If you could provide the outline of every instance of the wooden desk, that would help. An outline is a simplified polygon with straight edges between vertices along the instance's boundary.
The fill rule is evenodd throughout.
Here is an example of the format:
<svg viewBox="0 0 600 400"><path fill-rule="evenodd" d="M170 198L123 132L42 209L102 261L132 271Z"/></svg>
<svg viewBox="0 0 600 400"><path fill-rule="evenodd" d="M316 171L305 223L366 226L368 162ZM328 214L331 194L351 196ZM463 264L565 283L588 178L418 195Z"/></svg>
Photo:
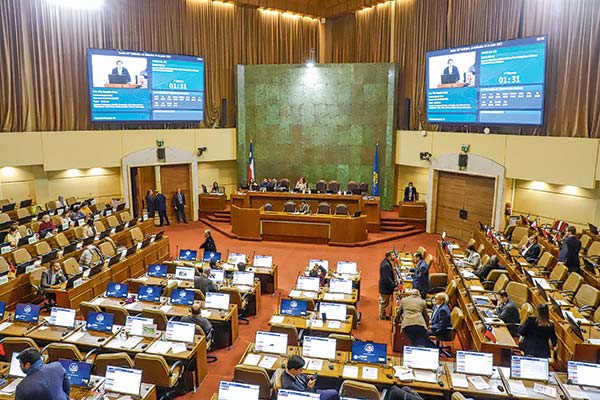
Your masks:
<svg viewBox="0 0 600 400"><path fill-rule="evenodd" d="M313 323L309 326L310 317L306 317L283 315L275 314L269 319L269 326L273 323L279 323L289 325L294 325L298 330L303 329L306 334L314 336L326 336L331 333L347 334L351 334L353 317L349 314L346 321L336 321L330 320L326 323L319 319L312 319ZM321 321L322 326L318 326L314 325L314 321ZM336 322L340 322L340 327L332 327ZM284 319L280 322L275 320L282 318Z"/></svg>
<svg viewBox="0 0 600 400"><path fill-rule="evenodd" d="M418 220L426 219L427 207L426 202L399 202L398 216L401 218L414 219L420 219Z"/></svg>
<svg viewBox="0 0 600 400"><path fill-rule="evenodd" d="M199 212L211 212L225 210L226 206L226 196L223 194L215 194L207 193L205 194L199 194Z"/></svg>
<svg viewBox="0 0 600 400"><path fill-rule="evenodd" d="M85 324L85 322L80 320L75 320L75 328L68 328L60 326L56 326L50 325L43 323L27 333L26 336L40 343L59 342L63 340L67 336L73 332L82 328Z"/></svg>

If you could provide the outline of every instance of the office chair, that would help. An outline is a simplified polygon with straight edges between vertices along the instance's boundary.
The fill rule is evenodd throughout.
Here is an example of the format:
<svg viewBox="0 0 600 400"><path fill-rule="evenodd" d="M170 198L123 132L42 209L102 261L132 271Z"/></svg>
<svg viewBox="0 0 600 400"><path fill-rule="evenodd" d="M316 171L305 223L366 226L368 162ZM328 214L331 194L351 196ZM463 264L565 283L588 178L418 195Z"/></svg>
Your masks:
<svg viewBox="0 0 600 400"><path fill-rule="evenodd" d="M284 204L283 208L283 212L292 213L296 211L296 206L295 202L291 201L286 201Z"/></svg>
<svg viewBox="0 0 600 400"><path fill-rule="evenodd" d="M338 215L349 215L348 208L346 204L337 204L335 208L335 214ZM338 186L339 188L339 183Z"/></svg>
<svg viewBox="0 0 600 400"><path fill-rule="evenodd" d="M138 226L136 226L129 230L129 231L132 242L135 244L143 242L144 238L144 234Z"/></svg>
<svg viewBox="0 0 600 400"><path fill-rule="evenodd" d="M43 268L35 268L29 275L30 285L33 287L36 294L34 298L30 300L30 303L38 304L45 303L40 307L47 312L50 312L52 307L56 305L54 296L50 296L50 293L45 293L41 286L41 276L45 269Z"/></svg>
<svg viewBox="0 0 600 400"><path fill-rule="evenodd" d="M107 305L106 307L105 305L105 313L109 313L114 315L113 324L116 325L125 326L126 324L127 318L129 315L127 311L124 307L111 305Z"/></svg>
<svg viewBox="0 0 600 400"><path fill-rule="evenodd" d="M579 274L575 272L571 272L573 273L569 273L567 278L564 282L562 288L560 292L563 296L570 300L575 294L584 281L584 278Z"/></svg>
<svg viewBox="0 0 600 400"><path fill-rule="evenodd" d="M578 307L579 313L585 318L589 318L592 314L593 310L597 308L600 303L600 290L597 289L588 284L582 284L574 296L572 301L574 306Z"/></svg>
<svg viewBox="0 0 600 400"><path fill-rule="evenodd" d="M486 280L482 282L482 286L487 290L492 290L495 284L500 276L508 274L508 273L509 272L504 269L492 269L487 276Z"/></svg>
<svg viewBox="0 0 600 400"><path fill-rule="evenodd" d="M368 194L369 190L369 184L366 182L360 182L359 185L359 190L360 194Z"/></svg>
<svg viewBox="0 0 600 400"><path fill-rule="evenodd" d="M170 399L178 395L182 394L177 388L183 375L185 367L182 361L177 361L170 366L162 355L139 353L134 357L134 368L142 371L142 382L152 384L161 389L164 397L160 396L158 397Z"/></svg>
<svg viewBox="0 0 600 400"><path fill-rule="evenodd" d="M600 256L600 241L593 241L587 251L587 256Z"/></svg>
<svg viewBox="0 0 600 400"><path fill-rule="evenodd" d="M288 342L288 346L299 346L301 337L297 329L294 325L288 324L271 323L270 332L285 334L287 335Z"/></svg>
<svg viewBox="0 0 600 400"><path fill-rule="evenodd" d="M62 268L64 272L67 277L71 277L80 273L80 266L78 262L78 261L74 259L76 258L70 257L68 258L62 262Z"/></svg>
<svg viewBox="0 0 600 400"><path fill-rule="evenodd" d="M104 223L100 220L94 222L94 226L98 234L105 231L106 229Z"/></svg>
<svg viewBox="0 0 600 400"><path fill-rule="evenodd" d="M119 221L115 215L111 215L107 217L107 221L108 225L110 228L114 228L119 225Z"/></svg>
<svg viewBox="0 0 600 400"><path fill-rule="evenodd" d="M151 318L157 326L157 330L165 331L168 321L166 314L162 310L158 309L144 308L142 311L141 316L145 318Z"/></svg>
<svg viewBox="0 0 600 400"><path fill-rule="evenodd" d="M79 305L84 320L87 320L87 317L90 312L102 312L102 310L99 306L87 301L82 301Z"/></svg>
<svg viewBox="0 0 600 400"><path fill-rule="evenodd" d="M455 338L458 331L461 327L464 321L464 315L462 311L459 307L454 307L451 312L451 327L445 331L431 337L431 338L438 347L440 351L440 354L445 356L449 358L453 357L452 351Z"/></svg>
<svg viewBox="0 0 600 400"><path fill-rule="evenodd" d="M132 218L132 217L129 211L124 211L119 214L119 219L120 217L121 222L129 222Z"/></svg>
<svg viewBox="0 0 600 400"><path fill-rule="evenodd" d="M527 238L529 234L529 228L524 226L516 226L513 231L512 233L510 242L513 244L520 243L520 242L525 236Z"/></svg>
<svg viewBox="0 0 600 400"><path fill-rule="evenodd" d="M12 254L14 262L17 265L31 260L32 258L29 252L24 248L16 248L18 249L14 250Z"/></svg>
<svg viewBox="0 0 600 400"><path fill-rule="evenodd" d="M359 187L358 183L352 180L348 182L347 187L347 193L356 194L356 193L360 193L359 191Z"/></svg>
<svg viewBox="0 0 600 400"><path fill-rule="evenodd" d="M107 366L112 366L128 368L133 368L134 364L130 357L127 353L123 352L119 352L115 353L110 353L98 354L95 359L94 364L94 374L98 376L105 376Z"/></svg>
<svg viewBox="0 0 600 400"><path fill-rule="evenodd" d="M8 359L11 359L13 353L15 352L19 353L24 350L30 347L40 351L38 346L33 339L25 337L7 337L0 339L0 345L2 345L5 353Z"/></svg>
<svg viewBox="0 0 600 400"><path fill-rule="evenodd" d="M557 263L550 273L547 279L548 283L554 286L555 289L559 288L563 283L567 277L568 273L568 267L562 263Z"/></svg>
<svg viewBox="0 0 600 400"><path fill-rule="evenodd" d="M39 352L47 355L47 362L57 361L60 359L65 359L74 360L82 362L89 362L93 365L98 349L93 349L84 355L81 353L76 345L68 343L50 343Z"/></svg>
<svg viewBox="0 0 600 400"><path fill-rule="evenodd" d="M375 385L351 380L344 380L341 386L339 391L340 397L360 398L366 400L380 400L380 393Z"/></svg>
<svg viewBox="0 0 600 400"><path fill-rule="evenodd" d="M234 304L237 305L238 311L238 320L246 323L244 324L250 324L249 320L244 316L248 303L247 297L241 295L240 289L233 287L222 287L220 290L221 293L225 293L229 294L230 298L230 304Z"/></svg>
<svg viewBox="0 0 600 400"><path fill-rule="evenodd" d="M273 209L273 207L271 203L266 203L263 208L265 212L266 211L272 211Z"/></svg>
<svg viewBox="0 0 600 400"><path fill-rule="evenodd" d="M59 232L54 236L54 240L56 244L59 248L63 248L69 245L70 243L69 241L63 232Z"/></svg>
<svg viewBox="0 0 600 400"><path fill-rule="evenodd" d="M524 303L528 301L529 290L527 285L522 283L512 281L507 284L505 289L510 298L514 301L517 307L521 307Z"/></svg>
<svg viewBox="0 0 600 400"><path fill-rule="evenodd" d="M341 352L351 352L353 343L356 339L352 335L342 334L330 333L328 337L332 339L336 339L336 351Z"/></svg>
<svg viewBox="0 0 600 400"><path fill-rule="evenodd" d="M111 257L117 254L117 251L115 246L113 242L111 241L104 241L98 246L100 251L103 255L105 257Z"/></svg>
<svg viewBox="0 0 600 400"><path fill-rule="evenodd" d="M331 212L331 208L330 204L325 202L322 202L318 204L317 210L317 214L330 214Z"/></svg>
<svg viewBox="0 0 600 400"><path fill-rule="evenodd" d="M272 397L272 387L270 379L266 369L258 366L238 364L236 365L234 370L233 381L259 386L259 399L270 400Z"/></svg>
<svg viewBox="0 0 600 400"><path fill-rule="evenodd" d="M319 193L325 193L326 189L326 181L321 179L316 182L316 191Z"/></svg>
<svg viewBox="0 0 600 400"><path fill-rule="evenodd" d="M338 193L340 189L340 185L338 181L332 180L331 182L330 180L327 186L327 192L332 193Z"/></svg>

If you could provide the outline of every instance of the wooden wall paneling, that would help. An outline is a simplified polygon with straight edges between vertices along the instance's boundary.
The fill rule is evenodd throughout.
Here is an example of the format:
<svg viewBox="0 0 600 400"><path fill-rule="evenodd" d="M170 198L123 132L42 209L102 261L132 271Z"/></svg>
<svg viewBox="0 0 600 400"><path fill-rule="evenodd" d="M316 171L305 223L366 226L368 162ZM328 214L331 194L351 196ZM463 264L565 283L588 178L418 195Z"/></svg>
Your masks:
<svg viewBox="0 0 600 400"><path fill-rule="evenodd" d="M191 190L191 179L190 164L177 164L175 165L164 165L160 166L160 175L162 192L167 200L167 212L171 223L176 223L176 214L172 202L173 196L178 188L180 188L185 196L187 205L186 206L186 217L188 221L191 220L192 199Z"/></svg>

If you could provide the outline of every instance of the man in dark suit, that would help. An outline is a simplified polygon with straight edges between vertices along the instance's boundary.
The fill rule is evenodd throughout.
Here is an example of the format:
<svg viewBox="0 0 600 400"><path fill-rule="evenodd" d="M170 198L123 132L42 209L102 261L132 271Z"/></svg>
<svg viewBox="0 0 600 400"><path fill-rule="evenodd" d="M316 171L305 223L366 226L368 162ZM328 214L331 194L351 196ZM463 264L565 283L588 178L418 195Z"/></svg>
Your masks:
<svg viewBox="0 0 600 400"><path fill-rule="evenodd" d="M540 252L541 252L541 248L538 242L538 239L536 235L530 236L527 244L522 247L522 253L521 253L528 263L532 264L536 264L539 258Z"/></svg>
<svg viewBox="0 0 600 400"><path fill-rule="evenodd" d="M316 378L310 375L310 377L303 373L305 362L303 358L297 355L292 355L288 360L286 366L286 370L282 373L281 378L282 389L291 390L302 392L308 392L315 393L318 391L315 388ZM339 399L337 391L333 389L328 389L326 390L320 391L320 400L334 400Z"/></svg>
<svg viewBox="0 0 600 400"><path fill-rule="evenodd" d="M404 197L403 201L406 202L412 202L417 201L418 195L416 188L413 186L413 182L408 182L408 186L404 188Z"/></svg>
<svg viewBox="0 0 600 400"><path fill-rule="evenodd" d="M390 303L390 298L393 293L396 286L393 270L393 263L395 263L395 254L392 250L385 254L385 257L380 264L379 279L379 319L390 319L387 315L387 309Z"/></svg>
<svg viewBox="0 0 600 400"><path fill-rule="evenodd" d="M179 187L173 197L172 203L174 208L176 212L177 221L179 224L181 220L187 224L186 215L185 216L186 198Z"/></svg>
<svg viewBox="0 0 600 400"><path fill-rule="evenodd" d="M479 277L481 281L485 281L487 278L490 272L495 269L505 269L503 266L499 265L499 259L497 255L492 255L489 260L487 264L480 270L475 272L475 274Z"/></svg>
<svg viewBox="0 0 600 400"><path fill-rule="evenodd" d="M160 222L159 226L163 226L166 220L166 225L170 225L170 223L167 214L167 202L165 196L157 190L156 195L154 199L155 209L159 213Z"/></svg>
<svg viewBox="0 0 600 400"><path fill-rule="evenodd" d="M65 370L59 362L44 363L39 352L33 348L27 348L20 353L18 357L21 369L27 376L17 385L15 395L15 400L69 400L70 388L70 382Z"/></svg>
<svg viewBox="0 0 600 400"><path fill-rule="evenodd" d="M155 200L153 196L154 192L150 189L149 189L145 198L146 206L147 211L149 218L154 218L155 212Z"/></svg>
<svg viewBox="0 0 600 400"><path fill-rule="evenodd" d="M52 266L46 270L42 271L40 283L40 286L42 294L45 294L46 299L49 301L51 306L56 305L56 293L45 293L48 288L57 288L61 286L59 285L67 280L62 271L60 262L57 261L52 264Z"/></svg>
<svg viewBox="0 0 600 400"><path fill-rule="evenodd" d="M194 278L194 288L200 290L205 296L207 292L217 292L218 290L217 286L210 280L211 268L208 266L204 266L202 274Z"/></svg>
<svg viewBox="0 0 600 400"><path fill-rule="evenodd" d="M127 69L123 67L123 63L121 60L117 60L116 65L116 66L112 71L112 75L122 75L126 77L127 81L127 83L131 82L131 78L129 73Z"/></svg>
<svg viewBox="0 0 600 400"><path fill-rule="evenodd" d="M453 77L454 83L458 82L460 79L460 75L459 71L456 66L453 65L453 59L448 59L447 63L447 67L444 69L443 74L446 75L450 75Z"/></svg>
<svg viewBox="0 0 600 400"><path fill-rule="evenodd" d="M518 324L520 324L520 316L518 308L515 302L509 297L508 293L504 290L500 290L497 295L498 305L496 310L498 318L508 325L508 328L511 333L516 333L518 329Z"/></svg>
<svg viewBox="0 0 600 400"><path fill-rule="evenodd" d="M560 251L558 261L564 263L568 268L569 272L579 272L580 268L579 259L579 252L581 248L581 242L576 236L576 228L573 226L569 226L567 229L566 235L562 242L561 250Z"/></svg>
<svg viewBox="0 0 600 400"><path fill-rule="evenodd" d="M432 315L430 321L430 328L428 332L428 336L435 335L435 336L444 334L451 326L450 310L447 304L448 300L448 296L445 292L440 292L435 295L434 300L434 305Z"/></svg>
<svg viewBox="0 0 600 400"><path fill-rule="evenodd" d="M416 265L415 269L411 269L413 281L413 287L419 291L423 299L425 298L430 288L429 275L429 267L427 263L423 258L423 254L419 252L415 252L413 256L413 261Z"/></svg>

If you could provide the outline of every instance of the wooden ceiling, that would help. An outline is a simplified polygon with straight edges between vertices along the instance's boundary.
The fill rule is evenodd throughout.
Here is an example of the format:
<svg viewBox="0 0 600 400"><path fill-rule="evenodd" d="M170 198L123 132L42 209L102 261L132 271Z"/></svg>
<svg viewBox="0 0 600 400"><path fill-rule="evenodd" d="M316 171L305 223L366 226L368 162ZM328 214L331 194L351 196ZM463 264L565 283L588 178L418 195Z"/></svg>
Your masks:
<svg viewBox="0 0 600 400"><path fill-rule="evenodd" d="M234 3L259 7L302 14L317 17L332 17L343 14L350 13L385 2L387 0L230 0Z"/></svg>

